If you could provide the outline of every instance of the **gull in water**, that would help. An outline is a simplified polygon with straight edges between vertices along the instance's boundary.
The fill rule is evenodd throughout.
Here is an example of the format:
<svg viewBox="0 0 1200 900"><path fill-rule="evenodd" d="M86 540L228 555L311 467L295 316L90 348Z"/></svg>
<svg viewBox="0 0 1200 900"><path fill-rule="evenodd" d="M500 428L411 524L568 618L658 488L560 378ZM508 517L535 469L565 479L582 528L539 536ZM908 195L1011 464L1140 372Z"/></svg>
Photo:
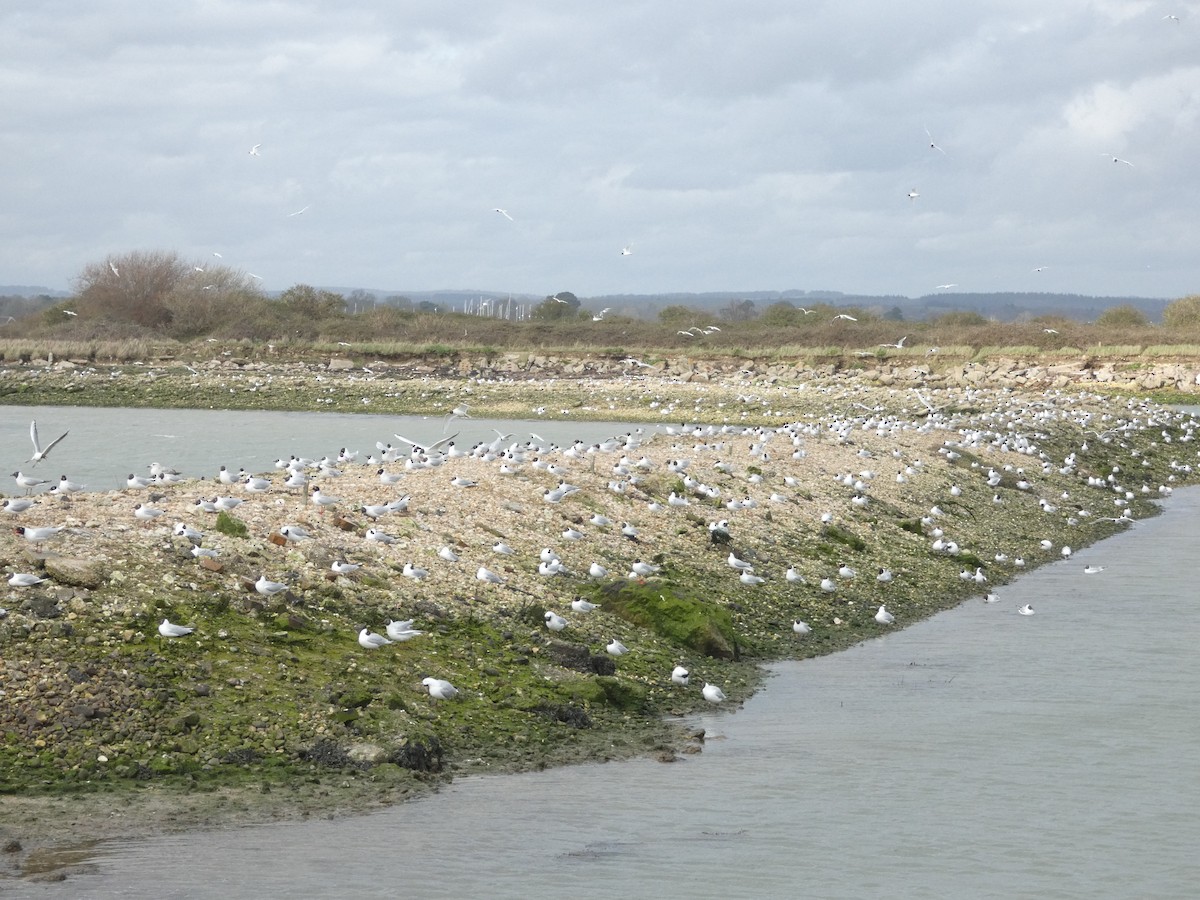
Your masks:
<svg viewBox="0 0 1200 900"><path fill-rule="evenodd" d="M881 604L874 618L877 623L885 625L890 625L895 622L893 614L887 611L884 605Z"/></svg>
<svg viewBox="0 0 1200 900"><path fill-rule="evenodd" d="M454 698L460 692L449 681L430 677L427 677L421 680L422 685L426 687L432 700L448 700Z"/></svg>
<svg viewBox="0 0 1200 900"><path fill-rule="evenodd" d="M265 596L272 596L288 589L287 584L272 581L267 579L265 575L260 575L254 586L256 591Z"/></svg>
<svg viewBox="0 0 1200 900"><path fill-rule="evenodd" d="M1025 616L1030 616L1034 615L1034 610L1031 605L1027 604L1018 609L1018 614Z"/></svg>
<svg viewBox="0 0 1200 900"><path fill-rule="evenodd" d="M618 656L626 654L629 649L618 640L614 638L606 645L606 651L609 655Z"/></svg>
<svg viewBox="0 0 1200 900"><path fill-rule="evenodd" d="M560 632L567 627L567 622L565 618L551 611L546 611L544 616L546 627L555 632Z"/></svg>
<svg viewBox="0 0 1200 900"><path fill-rule="evenodd" d="M690 673L685 667L678 665L673 668L671 675L671 681L682 686L687 686L690 678Z"/></svg>
<svg viewBox="0 0 1200 900"><path fill-rule="evenodd" d="M40 444L36 422L31 420L30 435L33 446L33 455L29 461L34 467L39 462L46 458L52 449L67 436L70 432L65 432L49 444L43 448Z"/></svg>
<svg viewBox="0 0 1200 900"><path fill-rule="evenodd" d="M989 592L984 596L983 601L985 604L989 604L993 603L998 602L1000 598L997 594Z"/></svg>
<svg viewBox="0 0 1200 900"><path fill-rule="evenodd" d="M165 617L158 627L158 632L162 637L171 638L177 638L186 636L194 632L194 627L186 626L171 623Z"/></svg>
<svg viewBox="0 0 1200 900"><path fill-rule="evenodd" d="M366 649L375 649L392 643L388 638L370 631L365 627L360 630L358 637L358 641L360 645Z"/></svg>
<svg viewBox="0 0 1200 900"><path fill-rule="evenodd" d="M724 702L727 698L722 689L716 685L705 683L702 692L704 699L713 704Z"/></svg>
<svg viewBox="0 0 1200 900"><path fill-rule="evenodd" d="M1089 565L1084 568L1084 574L1097 574L1105 570L1104 566L1093 565Z"/></svg>

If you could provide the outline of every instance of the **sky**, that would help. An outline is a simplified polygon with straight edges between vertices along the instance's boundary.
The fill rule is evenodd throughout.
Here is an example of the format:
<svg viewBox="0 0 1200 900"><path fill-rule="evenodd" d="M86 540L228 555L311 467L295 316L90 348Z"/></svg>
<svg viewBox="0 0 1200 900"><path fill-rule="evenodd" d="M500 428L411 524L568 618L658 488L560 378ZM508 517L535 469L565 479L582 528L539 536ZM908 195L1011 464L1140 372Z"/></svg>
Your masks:
<svg viewBox="0 0 1200 900"><path fill-rule="evenodd" d="M389 290L476 289L542 295L568 290L580 295L799 289L919 296L938 291L1041 291L1170 298L1200 292L1200 6L1196 0L918 0L740 0L408 2L404 0L201 0L161 3L130 0L5 0L0 18L0 282L70 290L86 265L136 250L167 250L199 263L218 262L261 276L268 291L299 284Z"/></svg>

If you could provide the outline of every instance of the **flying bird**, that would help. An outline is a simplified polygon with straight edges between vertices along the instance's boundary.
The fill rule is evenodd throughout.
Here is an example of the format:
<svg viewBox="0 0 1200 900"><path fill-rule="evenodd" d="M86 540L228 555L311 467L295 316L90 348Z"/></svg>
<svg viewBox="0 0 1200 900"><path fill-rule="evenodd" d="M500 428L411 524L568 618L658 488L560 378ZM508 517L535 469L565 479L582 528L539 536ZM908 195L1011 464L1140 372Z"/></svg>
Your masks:
<svg viewBox="0 0 1200 900"><path fill-rule="evenodd" d="M906 195L910 201L913 201L919 197L920 195L916 188L912 188Z"/></svg>
<svg viewBox="0 0 1200 900"><path fill-rule="evenodd" d="M940 284L936 286L936 289L942 290L952 288L959 285L956 283L948 283L944 284Z"/></svg>
<svg viewBox="0 0 1200 900"><path fill-rule="evenodd" d="M109 261L109 265L110 269L114 275L114 276L119 277L119 271L116 265L111 261Z"/></svg>
<svg viewBox="0 0 1200 900"><path fill-rule="evenodd" d="M632 255L632 245L630 244L623 247L620 251L620 255L625 256Z"/></svg>
<svg viewBox="0 0 1200 900"><path fill-rule="evenodd" d="M1124 164L1132 168L1134 167L1134 164L1124 159L1108 153L1104 153L1105 156L1111 158L1113 163L1117 163Z"/></svg>
<svg viewBox="0 0 1200 900"><path fill-rule="evenodd" d="M513 221L513 217L503 208L494 208L494 212L501 214L503 216L510 221Z"/></svg>
<svg viewBox="0 0 1200 900"><path fill-rule="evenodd" d="M929 144L930 148L942 153L945 155L945 151L939 146L935 142L932 136L927 127L926 126L925 132L930 142Z"/></svg>
<svg viewBox="0 0 1200 900"><path fill-rule="evenodd" d="M263 144L259 143L252 146L248 151L249 155L257 157L260 156L260 149Z"/></svg>
<svg viewBox="0 0 1200 900"><path fill-rule="evenodd" d="M33 465L35 465L46 457L54 447L66 437L69 432L65 432L44 448L40 445L37 427L36 420L31 421L30 435L33 446L33 455L29 461Z"/></svg>
<svg viewBox="0 0 1200 900"><path fill-rule="evenodd" d="M847 314L838 314L833 317L833 321L840 320L844 320L854 322L858 322L857 318Z"/></svg>
<svg viewBox="0 0 1200 900"><path fill-rule="evenodd" d="M310 207L310 205L306 205L306 206L292 213L288 214L287 218L288 217L295 217L301 215L307 211Z"/></svg>

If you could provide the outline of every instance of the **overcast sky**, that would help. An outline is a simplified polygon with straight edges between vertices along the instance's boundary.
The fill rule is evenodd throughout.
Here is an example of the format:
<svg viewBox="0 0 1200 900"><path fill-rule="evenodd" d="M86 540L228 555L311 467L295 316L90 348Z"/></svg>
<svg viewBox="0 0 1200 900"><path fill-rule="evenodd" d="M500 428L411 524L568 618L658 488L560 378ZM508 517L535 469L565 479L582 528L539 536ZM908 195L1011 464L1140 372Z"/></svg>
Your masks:
<svg viewBox="0 0 1200 900"><path fill-rule="evenodd" d="M919 296L951 282L958 291L1055 291L1171 298L1200 291L1200 3L1177 0L928 0L918 3L840 0L461 2L234 0L153 3L130 0L5 0L0 18L0 283L69 288L84 265L133 250L166 250L255 272L271 290L297 283L387 289L469 288L534 294L813 289Z"/></svg>

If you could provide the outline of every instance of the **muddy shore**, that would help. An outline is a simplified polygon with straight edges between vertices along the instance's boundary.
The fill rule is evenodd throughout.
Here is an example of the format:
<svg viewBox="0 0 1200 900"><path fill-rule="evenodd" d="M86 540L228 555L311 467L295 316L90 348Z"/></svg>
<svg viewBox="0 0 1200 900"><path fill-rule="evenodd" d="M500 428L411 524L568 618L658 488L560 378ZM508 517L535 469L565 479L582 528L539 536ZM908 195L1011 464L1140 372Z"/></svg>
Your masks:
<svg viewBox="0 0 1200 900"><path fill-rule="evenodd" d="M0 810L0 865L9 876L61 872L53 851L95 839L299 816L337 814L404 799L459 773L511 771L644 754L677 761L703 744L672 725L702 705L703 682L722 684L732 708L756 688L761 661L828 653L916 621L1126 526L1190 476L1192 421L1148 403L1070 390L934 384L902 388L853 372L793 378L739 374L685 380L664 372L601 378L570 373L514 382L414 373L370 380L360 367L313 373L221 367L209 372L166 367L112 373L24 367L3 374L7 402L182 405L352 409L443 414L464 402L479 416L610 418L655 423L609 447L499 447L462 456L404 453L389 462L345 461L336 476L309 469L306 489L290 490L276 471L265 494L213 483L214 473L186 473L182 482L103 493L44 497L5 524L64 529L39 546L5 528L0 544L4 572L34 573L47 581L5 591L1 621ZM372 650L359 646L357 632L411 617L421 636ZM436 704L420 684L425 675L452 680L460 696ZM221 494L244 501L223 515L200 511L195 501ZM196 528L216 557L197 558L175 523ZM196 628L184 638L161 639L156 628L164 618ZM556 551L564 572L538 573L545 548ZM407 507L370 517L363 507L404 498ZM287 586L271 597L254 590L260 574ZM730 554L764 581L743 584ZM338 499L326 509L311 502L312 486ZM648 577L630 571L636 559L661 567ZM669 680L677 664L692 673L687 687ZM341 576L330 565L343 558L362 567ZM388 545L365 539L372 526L394 538ZM147 521L133 515L138 503L163 513ZM874 620L880 603L895 615L894 626ZM561 632L546 628L547 611L567 620ZM600 606L587 614L571 610L576 597ZM496 572L503 584L478 581L480 566ZM401 475L392 486L380 483L380 467ZM580 490L549 499L563 479ZM630 650L616 657L605 650L614 638ZM289 525L309 536L288 540Z"/></svg>

